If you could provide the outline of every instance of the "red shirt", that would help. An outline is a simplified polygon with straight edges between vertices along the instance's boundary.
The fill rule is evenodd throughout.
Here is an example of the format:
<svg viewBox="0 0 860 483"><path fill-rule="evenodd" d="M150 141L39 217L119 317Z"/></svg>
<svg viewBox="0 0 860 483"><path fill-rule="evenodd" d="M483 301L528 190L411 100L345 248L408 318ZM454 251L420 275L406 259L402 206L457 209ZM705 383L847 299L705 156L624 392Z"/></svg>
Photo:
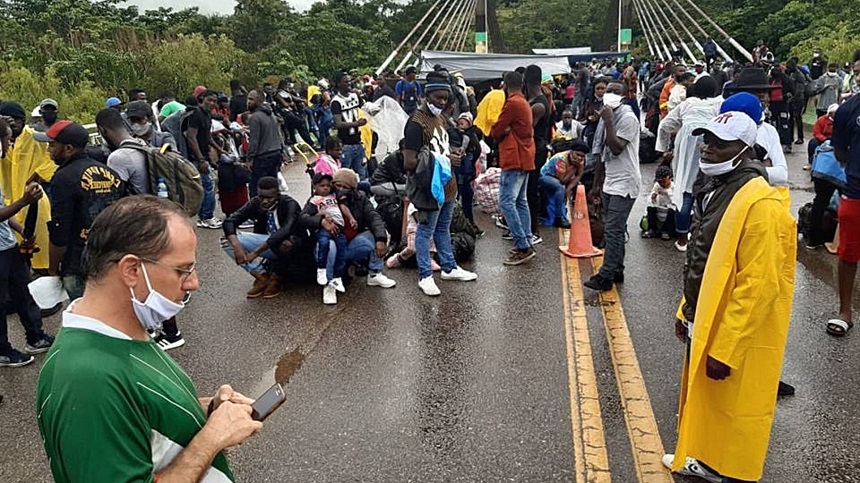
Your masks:
<svg viewBox="0 0 860 483"><path fill-rule="evenodd" d="M813 127L813 135L820 143L831 138L833 133L833 120L826 114L820 117L819 117Z"/></svg>

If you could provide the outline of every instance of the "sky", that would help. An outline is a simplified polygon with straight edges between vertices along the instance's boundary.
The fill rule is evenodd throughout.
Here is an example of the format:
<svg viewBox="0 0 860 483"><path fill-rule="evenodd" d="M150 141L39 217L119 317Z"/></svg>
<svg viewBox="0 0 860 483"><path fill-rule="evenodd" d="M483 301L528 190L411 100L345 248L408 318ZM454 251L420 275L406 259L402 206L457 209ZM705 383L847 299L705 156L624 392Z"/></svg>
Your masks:
<svg viewBox="0 0 860 483"><path fill-rule="evenodd" d="M192 7L199 7L201 13L207 14L211 13L232 14L235 3L235 0L128 0L127 4L140 6L141 11L153 9L160 7L171 7L175 10L179 10ZM295 10L303 11L310 7L315 0L288 0L287 3L291 5Z"/></svg>

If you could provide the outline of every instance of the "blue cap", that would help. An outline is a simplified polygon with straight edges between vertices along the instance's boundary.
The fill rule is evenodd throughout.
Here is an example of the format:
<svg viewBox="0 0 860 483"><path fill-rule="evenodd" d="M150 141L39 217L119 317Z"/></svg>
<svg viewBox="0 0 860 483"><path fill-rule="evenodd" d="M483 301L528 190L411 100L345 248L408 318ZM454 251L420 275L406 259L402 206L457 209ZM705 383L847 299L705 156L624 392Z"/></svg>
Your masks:
<svg viewBox="0 0 860 483"><path fill-rule="evenodd" d="M746 114L758 125L762 122L763 111L760 100L754 95L746 92L740 92L729 97L723 102L720 109L720 113L733 112L742 112Z"/></svg>
<svg viewBox="0 0 860 483"><path fill-rule="evenodd" d="M111 97L106 100L105 107L110 108L117 106L124 104L123 103L119 98L115 97Z"/></svg>

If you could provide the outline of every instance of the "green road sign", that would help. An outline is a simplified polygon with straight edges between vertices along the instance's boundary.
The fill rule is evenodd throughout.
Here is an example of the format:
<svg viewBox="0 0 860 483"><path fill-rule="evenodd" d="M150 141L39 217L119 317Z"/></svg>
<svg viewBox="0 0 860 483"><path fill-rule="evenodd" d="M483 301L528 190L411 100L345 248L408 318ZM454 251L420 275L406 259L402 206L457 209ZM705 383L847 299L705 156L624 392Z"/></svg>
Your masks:
<svg viewBox="0 0 860 483"><path fill-rule="evenodd" d="M624 44L630 44L632 41L632 30L630 29L621 29L619 32L619 38L621 43Z"/></svg>

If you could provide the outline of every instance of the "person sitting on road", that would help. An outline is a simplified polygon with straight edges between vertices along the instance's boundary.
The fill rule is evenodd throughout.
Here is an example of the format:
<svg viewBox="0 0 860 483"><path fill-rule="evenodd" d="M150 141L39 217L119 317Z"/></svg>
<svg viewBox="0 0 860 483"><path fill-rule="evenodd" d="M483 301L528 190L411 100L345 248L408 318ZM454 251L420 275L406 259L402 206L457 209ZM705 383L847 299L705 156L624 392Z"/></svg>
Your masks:
<svg viewBox="0 0 860 483"><path fill-rule="evenodd" d="M254 277L255 281L246 298L274 298L281 292L280 279L276 271L278 264L289 261L289 257L296 253L306 240L306 234L299 222L301 208L297 201L285 194L280 194L277 178L268 176L260 179L258 183L258 194L224 221L223 228L225 237L221 241L222 248L239 265ZM251 219L254 223L254 233L237 233L238 226Z"/></svg>
<svg viewBox="0 0 860 483"><path fill-rule="evenodd" d="M386 267L390 269L397 268L401 266L415 255L415 242L418 226L418 209L410 202L407 208L407 214L408 218L407 225L407 243L405 248L399 252L393 255L386 260ZM431 240L430 248L431 256L431 271L440 271L441 268L434 258L436 251L435 243Z"/></svg>
<svg viewBox="0 0 860 483"><path fill-rule="evenodd" d="M572 195L580 181L584 170L585 157L588 150L587 144L578 140L564 143L567 149L552 156L541 169L540 176L538 183L543 196L547 201L547 218L541 222L547 226L551 225L562 228L570 228L570 223L567 219L565 199L573 202Z"/></svg>
<svg viewBox="0 0 860 483"><path fill-rule="evenodd" d="M817 148L823 143L831 138L833 133L833 119L840 104L833 104L829 106L826 114L819 117L813 127L813 138L809 141L807 146L808 152L808 163L802 168L806 171L810 170L812 166L812 162Z"/></svg>
<svg viewBox="0 0 860 483"><path fill-rule="evenodd" d="M347 208L355 220L355 224L345 224L343 230L347 240L345 259L346 263L366 265L368 270L367 285L388 288L394 287L397 283L382 273L384 263L382 259L387 249L388 237L384 221L375 209L366 194L358 189L359 182L358 175L349 168L341 168L333 175L333 182L339 202ZM301 227L314 231L323 229L333 236L337 236L341 230L334 222L326 218L313 204L309 204L301 214ZM336 287L332 284L326 284L323 295L324 303L336 304ZM330 262L327 266L332 268L332 272L327 274L327 279L331 281L334 277L333 269L334 263ZM329 247L329 260L336 256L337 249Z"/></svg>
<svg viewBox="0 0 860 483"><path fill-rule="evenodd" d="M663 464L680 474L729 483L758 481L762 477L777 397L779 379L791 317L796 259L796 223L789 212L790 198L786 192L768 184L765 166L754 158L757 135L756 124L750 116L738 111L727 111L691 134L704 136L701 151L701 171L711 178L696 197L693 229L685 265L683 298L677 313L676 336L688 346L686 365L682 378L676 453L664 455Z"/></svg>
<svg viewBox="0 0 860 483"><path fill-rule="evenodd" d="M407 175L404 167L403 150L403 140L401 140L397 151L388 154L377 167L374 171L371 177L371 193L376 196L391 196L404 197L406 194L406 189Z"/></svg>
<svg viewBox="0 0 860 483"><path fill-rule="evenodd" d="M672 171L669 166L661 165L655 172L655 181L648 199L647 212L647 229L643 231L642 238L655 238L659 237L665 240L669 240L676 235L675 230L675 216L676 208L673 202L673 191L674 187Z"/></svg>
<svg viewBox="0 0 860 483"><path fill-rule="evenodd" d="M326 174L332 177L336 171L341 168L341 155L342 145L339 139L334 136L327 137L324 145L325 151L319 155L315 162L313 170L313 174Z"/></svg>
<svg viewBox="0 0 860 483"><path fill-rule="evenodd" d="M63 314L62 328L40 372L36 394L38 411L37 424L52 473L56 482L144 482L161 481L230 482L235 480L223 450L241 443L262 429L262 423L252 419L252 400L223 384L214 396L199 398L190 378L175 361L158 348L147 333L183 309L183 295L200 287L196 267L197 239L193 223L176 203L151 196L132 196L121 199L100 213L89 230L83 266L87 286L83 297L73 302Z"/></svg>
<svg viewBox="0 0 860 483"><path fill-rule="evenodd" d="M332 176L322 173L317 173L313 179L313 188L314 194L308 201L302 213L311 213L315 210L330 222L334 223L337 228L337 232L333 234L323 229L318 229L315 235L317 239L317 281L319 285L324 286L331 283L337 291L346 292L342 280L345 267L346 236L344 230L347 223L354 229L357 224L347 206L341 203L337 196L333 191ZM330 242L334 242L336 249L333 267L333 278L329 279L327 275Z"/></svg>

